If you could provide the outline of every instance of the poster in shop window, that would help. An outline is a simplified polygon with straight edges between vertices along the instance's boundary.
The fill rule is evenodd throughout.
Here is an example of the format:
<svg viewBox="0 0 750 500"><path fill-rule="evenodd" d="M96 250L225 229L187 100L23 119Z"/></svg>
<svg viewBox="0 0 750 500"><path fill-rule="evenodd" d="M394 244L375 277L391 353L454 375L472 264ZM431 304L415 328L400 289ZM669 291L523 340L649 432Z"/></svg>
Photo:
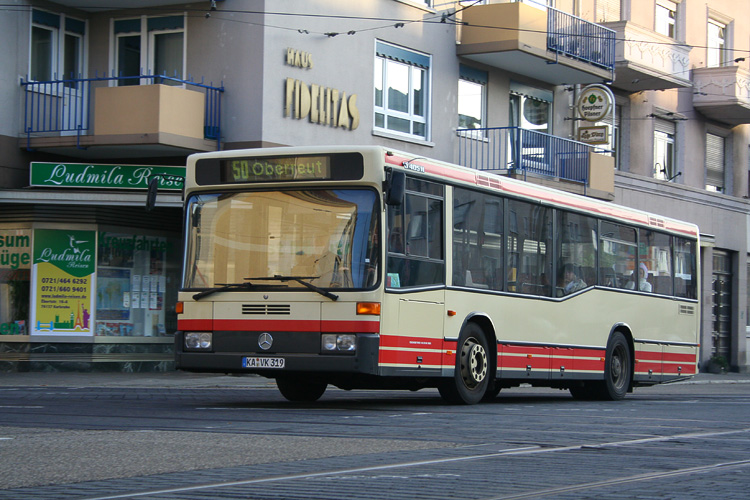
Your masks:
<svg viewBox="0 0 750 500"><path fill-rule="evenodd" d="M96 266L96 232L80 230L35 229L33 241L32 291L31 333L43 335L93 335L93 295Z"/></svg>

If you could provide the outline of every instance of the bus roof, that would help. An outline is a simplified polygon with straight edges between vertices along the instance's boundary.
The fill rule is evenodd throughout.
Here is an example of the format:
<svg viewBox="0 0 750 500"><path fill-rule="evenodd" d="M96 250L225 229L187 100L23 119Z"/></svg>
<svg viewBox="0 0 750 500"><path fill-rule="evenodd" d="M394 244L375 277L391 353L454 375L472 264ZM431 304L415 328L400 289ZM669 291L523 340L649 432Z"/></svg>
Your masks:
<svg viewBox="0 0 750 500"><path fill-rule="evenodd" d="M407 153L389 150L385 154L385 164L400 166L409 170L459 182L471 184L560 206L584 211L600 215L695 237L699 236L699 228L694 224L599 200L499 175L421 157L415 157Z"/></svg>

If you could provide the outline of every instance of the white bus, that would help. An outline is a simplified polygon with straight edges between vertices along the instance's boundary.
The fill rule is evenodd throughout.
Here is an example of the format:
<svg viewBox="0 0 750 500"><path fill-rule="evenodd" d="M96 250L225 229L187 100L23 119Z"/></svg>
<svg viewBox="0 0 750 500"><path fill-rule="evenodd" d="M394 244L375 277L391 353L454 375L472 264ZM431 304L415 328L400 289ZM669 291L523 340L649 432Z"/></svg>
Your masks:
<svg viewBox="0 0 750 500"><path fill-rule="evenodd" d="M274 379L283 396L292 401L314 401L321 397L329 384L344 389L436 389L448 403L472 404L495 397L501 389L526 384L568 389L575 398L619 400L635 388L688 377L697 373L699 322L699 232L696 225L508 178L382 148L368 147L302 147L224 151L189 156L185 186L185 250L175 346L178 369L197 372L251 373Z"/></svg>

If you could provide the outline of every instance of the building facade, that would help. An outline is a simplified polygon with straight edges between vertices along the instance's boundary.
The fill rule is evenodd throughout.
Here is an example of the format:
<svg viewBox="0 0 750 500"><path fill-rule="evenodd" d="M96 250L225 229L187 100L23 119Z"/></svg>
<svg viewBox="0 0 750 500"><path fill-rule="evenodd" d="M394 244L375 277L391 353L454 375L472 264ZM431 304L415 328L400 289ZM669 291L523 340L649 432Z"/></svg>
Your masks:
<svg viewBox="0 0 750 500"><path fill-rule="evenodd" d="M696 223L702 230L702 366L716 355L724 356L733 370L748 370L749 233L750 111L750 6L727 0L560 0L544 2L404 0L200 1L142 0L123 10L120 2L18 0L0 9L0 38L9 49L0 53L0 104L5 119L0 124L0 366L5 368L57 366L85 369L112 364L117 369L169 369L181 255L181 199L174 179L193 152L273 146L374 144L513 176ZM145 184L151 175L161 175L163 192L153 212L144 212ZM42 254L89 254L89 261L66 271ZM596 99L613 104L598 110Z"/></svg>

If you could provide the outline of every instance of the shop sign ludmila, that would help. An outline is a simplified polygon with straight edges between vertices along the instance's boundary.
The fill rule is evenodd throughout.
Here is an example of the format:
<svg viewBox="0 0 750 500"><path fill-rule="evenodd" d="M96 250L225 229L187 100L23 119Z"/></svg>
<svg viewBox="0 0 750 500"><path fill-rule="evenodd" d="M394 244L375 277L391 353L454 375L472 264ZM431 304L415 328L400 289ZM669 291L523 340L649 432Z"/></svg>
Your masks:
<svg viewBox="0 0 750 500"><path fill-rule="evenodd" d="M91 164L32 162L31 166L30 185L43 187L88 188L119 189L147 189L150 178L159 174L159 188L167 190L182 190L182 183L177 178L184 178L186 167L172 166L118 165L114 164L101 165Z"/></svg>

